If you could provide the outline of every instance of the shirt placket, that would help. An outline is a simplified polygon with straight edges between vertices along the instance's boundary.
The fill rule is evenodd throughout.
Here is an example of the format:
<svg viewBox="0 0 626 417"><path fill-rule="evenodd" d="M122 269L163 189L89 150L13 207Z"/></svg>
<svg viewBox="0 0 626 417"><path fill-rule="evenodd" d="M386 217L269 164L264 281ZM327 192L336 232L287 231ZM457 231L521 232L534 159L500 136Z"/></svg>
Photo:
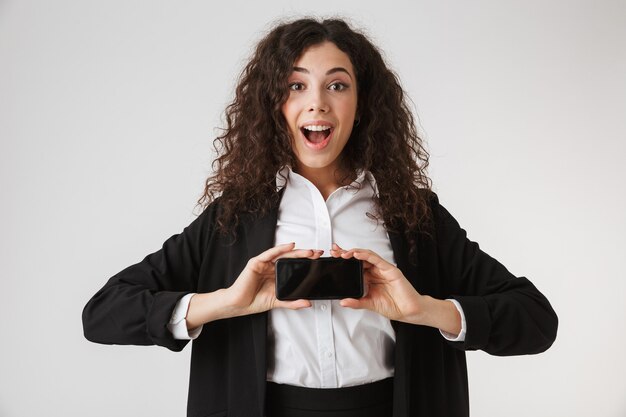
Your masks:
<svg viewBox="0 0 626 417"><path fill-rule="evenodd" d="M330 300L317 300L313 302L315 314L315 318L317 338L317 350L320 369L321 383L321 388L333 388L338 386L338 381L336 369L336 356L333 331L332 316L332 305ZM311 191L315 214L316 228L315 232L316 236L316 248L324 249L325 253L324 256L330 256L328 252L331 248L332 238L331 220L326 204L318 190L315 189Z"/></svg>

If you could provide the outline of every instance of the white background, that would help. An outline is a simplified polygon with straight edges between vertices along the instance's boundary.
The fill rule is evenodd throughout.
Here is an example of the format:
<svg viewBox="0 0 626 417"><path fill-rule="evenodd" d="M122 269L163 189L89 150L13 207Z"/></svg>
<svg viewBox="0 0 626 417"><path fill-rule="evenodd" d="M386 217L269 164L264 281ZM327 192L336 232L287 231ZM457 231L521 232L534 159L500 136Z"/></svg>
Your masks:
<svg viewBox="0 0 626 417"><path fill-rule="evenodd" d="M473 416L626 416L626 325L625 221L626 93L626 5L619 1L414 1L408 2L318 1L228 2L220 7L209 1L159 1L0 0L0 253L2 289L0 295L0 416L184 416L186 408L190 346L178 355L160 347L108 346L89 343L82 336L81 312L85 303L112 275L161 247L162 242L191 222L213 157L211 143L240 71L253 46L276 18L306 14L346 16L368 32L399 76L414 105L431 154L431 174L441 201L482 248L507 266L515 275L529 277L550 299L560 318L559 335L553 347L542 355L503 358L468 352L471 407Z"/></svg>

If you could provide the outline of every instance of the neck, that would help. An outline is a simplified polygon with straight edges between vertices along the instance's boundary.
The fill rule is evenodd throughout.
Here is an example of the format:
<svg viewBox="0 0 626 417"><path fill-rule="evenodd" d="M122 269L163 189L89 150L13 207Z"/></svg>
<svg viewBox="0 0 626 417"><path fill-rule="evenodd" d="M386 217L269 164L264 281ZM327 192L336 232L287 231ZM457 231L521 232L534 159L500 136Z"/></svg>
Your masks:
<svg viewBox="0 0 626 417"><path fill-rule="evenodd" d="M315 186L320 192L325 200L330 196L330 194L340 187L349 184L354 180L354 176L349 176L342 183L341 181L345 176L345 171L335 167L314 168L298 165L296 172L314 184Z"/></svg>

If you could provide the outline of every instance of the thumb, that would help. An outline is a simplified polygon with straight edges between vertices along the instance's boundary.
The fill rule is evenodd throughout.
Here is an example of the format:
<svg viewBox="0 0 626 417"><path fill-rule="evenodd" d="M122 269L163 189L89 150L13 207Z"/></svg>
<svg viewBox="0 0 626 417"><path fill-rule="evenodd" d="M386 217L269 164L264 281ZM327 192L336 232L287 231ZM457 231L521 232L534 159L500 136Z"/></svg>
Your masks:
<svg viewBox="0 0 626 417"><path fill-rule="evenodd" d="M340 306L355 309L371 309L371 300L365 297L359 299L349 298L344 299L340 300Z"/></svg>
<svg viewBox="0 0 626 417"><path fill-rule="evenodd" d="M308 300L303 299L299 299L299 300L290 301L286 301L276 300L276 301L273 308L283 308L295 310L311 307L312 303Z"/></svg>

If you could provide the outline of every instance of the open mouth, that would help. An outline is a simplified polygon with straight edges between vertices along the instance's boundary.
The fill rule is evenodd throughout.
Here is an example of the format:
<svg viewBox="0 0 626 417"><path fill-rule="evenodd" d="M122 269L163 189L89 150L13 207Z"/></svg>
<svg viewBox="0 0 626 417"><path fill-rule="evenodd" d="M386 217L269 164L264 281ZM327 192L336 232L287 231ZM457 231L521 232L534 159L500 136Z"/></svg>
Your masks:
<svg viewBox="0 0 626 417"><path fill-rule="evenodd" d="M306 144L310 147L316 149L323 149L331 139L334 128L329 125L310 125L299 128L303 135L306 140Z"/></svg>

